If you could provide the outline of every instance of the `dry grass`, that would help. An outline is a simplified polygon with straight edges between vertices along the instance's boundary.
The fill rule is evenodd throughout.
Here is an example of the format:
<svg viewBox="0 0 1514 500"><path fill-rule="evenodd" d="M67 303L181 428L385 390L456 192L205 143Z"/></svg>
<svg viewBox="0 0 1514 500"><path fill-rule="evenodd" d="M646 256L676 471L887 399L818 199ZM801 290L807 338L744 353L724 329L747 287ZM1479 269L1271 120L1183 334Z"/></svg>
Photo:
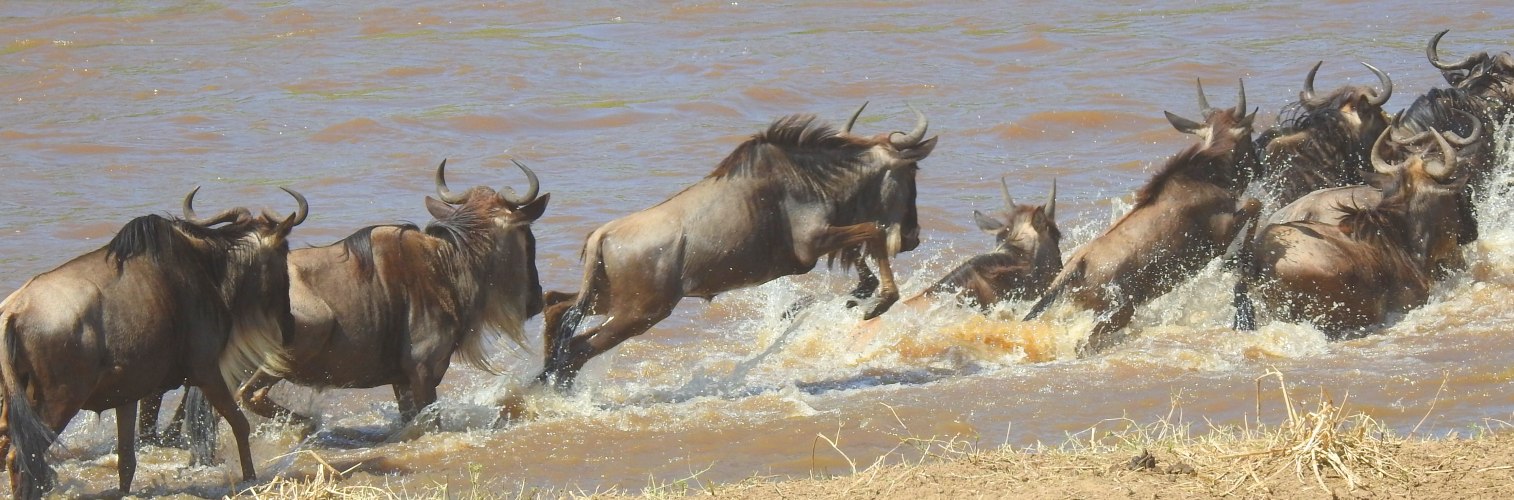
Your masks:
<svg viewBox="0 0 1514 500"><path fill-rule="evenodd" d="M918 437L895 412L899 442L890 452L868 464L859 464L846 454L842 433L816 434L810 454L837 453L846 461L840 477L814 471L809 479L755 478L720 485L700 478L705 471L693 471L685 478L665 482L651 477L643 490L630 492L618 489L595 492L481 488L475 473L470 491L448 491L444 485L418 492L382 487L341 485L345 475L310 452L319 466L313 474L299 478L281 478L240 493L252 498L566 498L718 496L752 498L855 498L1011 496L1032 498L1161 496L1170 497L1368 496L1401 495L1432 497L1485 496L1514 490L1514 435L1490 431L1475 439L1426 440L1396 436L1369 415L1348 411L1344 394L1339 405L1322 390L1312 405L1296 401L1280 372L1270 371L1257 379L1257 415L1261 414L1263 400L1277 393L1282 409L1272 425L1253 419L1237 426L1208 425L1198 434L1182 419L1177 401L1167 416L1145 425L1126 418L1110 419L1068 437L1060 445L1020 449L979 449L974 436Z"/></svg>

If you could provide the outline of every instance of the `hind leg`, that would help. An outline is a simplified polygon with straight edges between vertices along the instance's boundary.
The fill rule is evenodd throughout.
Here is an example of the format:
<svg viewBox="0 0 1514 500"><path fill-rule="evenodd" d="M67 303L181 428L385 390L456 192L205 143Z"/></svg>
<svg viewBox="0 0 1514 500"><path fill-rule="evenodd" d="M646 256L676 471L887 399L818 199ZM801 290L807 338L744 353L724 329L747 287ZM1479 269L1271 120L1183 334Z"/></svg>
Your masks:
<svg viewBox="0 0 1514 500"><path fill-rule="evenodd" d="M256 479L255 471L250 452L250 424L238 407L229 389L217 380L216 382L199 386L206 399L229 424L232 430L238 449L239 457L244 481L250 481Z"/></svg>
<svg viewBox="0 0 1514 500"><path fill-rule="evenodd" d="M310 417L293 412L272 400L269 394L271 387L283 379L260 369L237 390L236 397L242 404L254 413L265 418L278 420L285 419L297 425L308 425L313 421Z"/></svg>
<svg viewBox="0 0 1514 500"><path fill-rule="evenodd" d="M551 291L544 294L543 331L544 355L550 357L557 348L557 336L555 335L569 309L575 304L579 294L571 294L563 292Z"/></svg>
<svg viewBox="0 0 1514 500"><path fill-rule="evenodd" d="M130 486L136 470L135 435L138 409L137 403L133 402L115 408L117 421L118 442L117 447L118 463L119 491L123 496L130 493Z"/></svg>
<svg viewBox="0 0 1514 500"><path fill-rule="evenodd" d="M633 307L621 307L611 311L608 319L602 324L572 338L567 345L564 361L556 366L548 367L538 379L542 381L554 378L559 389L571 388L573 380L588 360L611 349L630 338L644 333L657 323L671 314L676 300L658 304L642 303L651 310L638 310Z"/></svg>
<svg viewBox="0 0 1514 500"><path fill-rule="evenodd" d="M144 444L150 444L161 447L164 443L164 437L158 433L158 421L163 398L167 391L162 391L138 401L139 409L137 421L137 442Z"/></svg>

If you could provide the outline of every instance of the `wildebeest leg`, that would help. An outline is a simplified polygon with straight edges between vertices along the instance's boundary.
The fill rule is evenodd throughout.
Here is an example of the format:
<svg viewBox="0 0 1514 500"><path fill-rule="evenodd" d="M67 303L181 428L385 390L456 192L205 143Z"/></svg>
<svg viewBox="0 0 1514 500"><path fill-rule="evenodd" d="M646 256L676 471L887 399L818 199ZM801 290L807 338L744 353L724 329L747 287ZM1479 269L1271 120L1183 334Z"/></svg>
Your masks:
<svg viewBox="0 0 1514 500"><path fill-rule="evenodd" d="M163 446L163 437L157 432L159 415L163 398L167 391L161 391L154 395L139 400L139 409L137 433L137 442L159 446Z"/></svg>
<svg viewBox="0 0 1514 500"><path fill-rule="evenodd" d="M125 495L130 493L130 486L136 470L135 435L138 413L137 403L133 402L115 408L117 421L118 442L117 446L119 485L120 494Z"/></svg>
<svg viewBox="0 0 1514 500"><path fill-rule="evenodd" d="M570 340L564 362L552 374L556 376L557 386L562 389L570 388L576 375L588 360L613 348L625 340L645 332L654 325L670 315L677 300L672 300L662 304L649 304L644 302L640 305L654 309L650 311L640 310L634 305L630 307L618 307L610 312L610 317L603 324L589 329Z"/></svg>
<svg viewBox="0 0 1514 500"><path fill-rule="evenodd" d="M239 459L243 474L243 481L250 481L256 479L256 475L251 456L249 439L250 433L250 424L237 406L236 402L231 392L225 385L218 383L211 383L200 386L205 397L217 411L230 425L238 447Z"/></svg>
<svg viewBox="0 0 1514 500"><path fill-rule="evenodd" d="M871 296L876 292L880 285L880 280L872 271L868 266L862 253L859 251L849 257L853 259L852 265L856 267L859 277L859 284L849 293L855 300L848 300L846 307L854 307L860 303L858 302Z"/></svg>
<svg viewBox="0 0 1514 500"><path fill-rule="evenodd" d="M544 299L543 320L544 325L543 334L544 349L543 353L548 356L555 352L557 338L555 334L562 322L564 316L575 303L578 297L576 293L572 294L555 291L550 291L543 294Z"/></svg>
<svg viewBox="0 0 1514 500"><path fill-rule="evenodd" d="M398 410L401 417L401 422L409 422L421 409L417 407L413 392L408 381L407 382L397 383L391 386L395 396Z"/></svg>
<svg viewBox="0 0 1514 500"><path fill-rule="evenodd" d="M854 225L828 228L815 242L816 255L824 255L857 245L865 245L866 250L878 264L877 278L880 282L879 301L862 319L871 319L885 312L899 297L887 251L886 234L876 223L863 223Z"/></svg>
<svg viewBox="0 0 1514 500"><path fill-rule="evenodd" d="M243 383L237 392L236 397L245 406L256 414L269 419L288 419L291 423L308 426L312 419L307 416L296 413L280 405L269 396L270 388L283 379L260 369L253 376Z"/></svg>
<svg viewBox="0 0 1514 500"><path fill-rule="evenodd" d="M1123 336L1116 336L1117 332L1127 326L1132 319L1134 311L1134 306L1130 304L1121 304L1108 319L1103 320L1096 324L1086 343L1079 348L1077 354L1080 358L1097 354L1117 345L1123 340Z"/></svg>

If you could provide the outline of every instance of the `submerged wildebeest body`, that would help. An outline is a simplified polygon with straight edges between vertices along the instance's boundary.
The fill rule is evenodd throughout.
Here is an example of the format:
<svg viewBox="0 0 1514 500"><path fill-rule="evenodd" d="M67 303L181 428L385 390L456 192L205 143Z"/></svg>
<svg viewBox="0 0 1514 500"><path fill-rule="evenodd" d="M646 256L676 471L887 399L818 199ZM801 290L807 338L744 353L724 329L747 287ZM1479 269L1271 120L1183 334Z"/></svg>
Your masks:
<svg viewBox="0 0 1514 500"><path fill-rule="evenodd" d="M263 370L243 385L237 395L248 408L265 417L288 417L308 422L308 417L295 414L268 398L268 390L281 379L312 387L367 388L392 384L402 419L409 422L423 408L437 400L436 390L454 356L480 369L497 373L486 358L486 347L497 331L519 346L523 336L522 322L542 311L542 293L535 264L535 240L530 224L542 215L551 195L538 195L539 183L533 171L517 162L531 183L524 196L518 198L510 188L501 193L482 185L457 194L446 188L444 160L434 173L438 199L426 197L426 207L435 218L424 230L410 225L369 226L333 245L295 250L289 255L290 299L295 325L288 343L290 362L285 370Z"/></svg>
<svg viewBox="0 0 1514 500"><path fill-rule="evenodd" d="M1261 202L1240 196L1247 186L1247 175L1256 160L1251 140L1251 125L1255 115L1246 113L1243 86L1237 107L1227 110L1210 108L1199 86L1200 104L1206 117L1203 124L1168 113L1169 121L1180 131L1196 134L1203 140L1174 156L1137 194L1135 207L1097 238L1076 250L1056 277L1046 294L1037 302L1025 319L1034 319L1059 297L1067 297L1079 308L1095 312L1100 318L1086 342L1079 345L1079 355L1095 354L1121 342L1116 334L1130 322L1135 308L1174 289L1223 252L1241 228L1255 220Z"/></svg>
<svg viewBox="0 0 1514 500"><path fill-rule="evenodd" d="M1313 86L1321 61L1308 72L1299 101L1285 107L1278 125L1261 134L1256 141L1256 146L1261 155L1258 181L1277 205L1286 204L1304 195L1320 189L1362 184L1360 172L1370 167L1367 156L1373 141L1387 125L1387 118L1382 107L1391 96L1393 87L1391 80L1386 74L1369 64L1362 63L1381 80L1383 90L1379 92L1363 86L1344 86L1327 95L1316 95Z"/></svg>
<svg viewBox="0 0 1514 500"><path fill-rule="evenodd" d="M1007 185L1001 177L1001 187L1006 209L993 217L974 210L973 215L975 226L995 237L995 247L992 252L975 256L960 264L920 294L904 301L908 304L950 296L961 302L972 304L984 313L996 304L1008 300L1028 300L1040 297L1061 267L1060 232L1055 223L1056 186L1054 181L1046 204L1041 206L1017 205L1010 196Z"/></svg>
<svg viewBox="0 0 1514 500"><path fill-rule="evenodd" d="M818 122L813 116L796 115L783 118L737 147L710 175L658 205L605 224L588 235L583 251L584 275L576 302L561 304L545 314L546 359L540 381L555 380L560 387L568 386L580 368L591 358L646 330L669 315L682 297L711 298L720 293L810 271L820 259L844 254L859 247L878 264L879 300L864 316L869 319L888 309L899 296L889 262L893 255L918 246L918 224L915 209L915 179L917 162L927 157L936 144L936 138L925 139L927 121L919 111L913 131L863 137ZM603 322L573 336L583 316L605 315Z"/></svg>
<svg viewBox="0 0 1514 500"><path fill-rule="evenodd" d="M1434 151L1390 145L1386 131L1373 148L1374 183L1382 187L1376 203L1364 200L1336 207L1331 217L1320 220L1302 220L1266 225L1247 245L1241 256L1242 279L1237 288L1237 328L1255 329L1250 295L1257 297L1262 309L1281 321L1312 323L1333 339L1362 334L1366 328L1383 323L1389 314L1404 312L1424 304L1439 267L1455 259L1459 227L1456 206L1469 177L1458 171L1456 152L1444 136L1433 130ZM1386 144L1408 156L1400 163L1387 163L1379 152Z"/></svg>
<svg viewBox="0 0 1514 500"><path fill-rule="evenodd" d="M15 497L36 497L51 487L52 477L44 458L45 451L78 411L116 409L121 494L127 494L135 471L134 430L137 399L183 384L199 387L216 410L230 422L238 446L244 481L256 476L248 447L249 423L236 407L230 388L260 365L280 366L283 338L291 327L286 266L287 234L307 216L306 200L290 190L301 208L286 218L252 215L245 209L230 209L207 219L198 219L192 210L193 191L184 199L185 219L149 215L129 221L107 245L35 277L0 303L0 368L7 397L3 414L11 448L6 461Z"/></svg>

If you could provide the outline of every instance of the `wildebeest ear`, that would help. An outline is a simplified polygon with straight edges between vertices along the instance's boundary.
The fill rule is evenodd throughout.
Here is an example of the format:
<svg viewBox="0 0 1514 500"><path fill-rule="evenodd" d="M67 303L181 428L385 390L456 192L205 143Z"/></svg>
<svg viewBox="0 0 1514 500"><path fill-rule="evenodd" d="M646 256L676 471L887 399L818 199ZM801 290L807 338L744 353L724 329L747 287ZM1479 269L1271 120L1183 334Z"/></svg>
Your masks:
<svg viewBox="0 0 1514 500"><path fill-rule="evenodd" d="M1189 134L1196 134L1199 130L1203 128L1203 125L1192 120L1181 117L1170 112L1164 111L1165 116L1175 129L1181 132Z"/></svg>
<svg viewBox="0 0 1514 500"><path fill-rule="evenodd" d="M974 223L982 230L991 233L995 233L1001 230L1005 227L1003 223L995 218L989 217L974 209L973 216Z"/></svg>
<svg viewBox="0 0 1514 500"><path fill-rule="evenodd" d="M455 212L456 208L444 202L429 196L425 197L425 206L433 218L440 219L450 216Z"/></svg>
<svg viewBox="0 0 1514 500"><path fill-rule="evenodd" d="M528 221L532 221L536 220L542 216L548 204L550 193L545 193L528 203L516 209L515 214L520 218Z"/></svg>

